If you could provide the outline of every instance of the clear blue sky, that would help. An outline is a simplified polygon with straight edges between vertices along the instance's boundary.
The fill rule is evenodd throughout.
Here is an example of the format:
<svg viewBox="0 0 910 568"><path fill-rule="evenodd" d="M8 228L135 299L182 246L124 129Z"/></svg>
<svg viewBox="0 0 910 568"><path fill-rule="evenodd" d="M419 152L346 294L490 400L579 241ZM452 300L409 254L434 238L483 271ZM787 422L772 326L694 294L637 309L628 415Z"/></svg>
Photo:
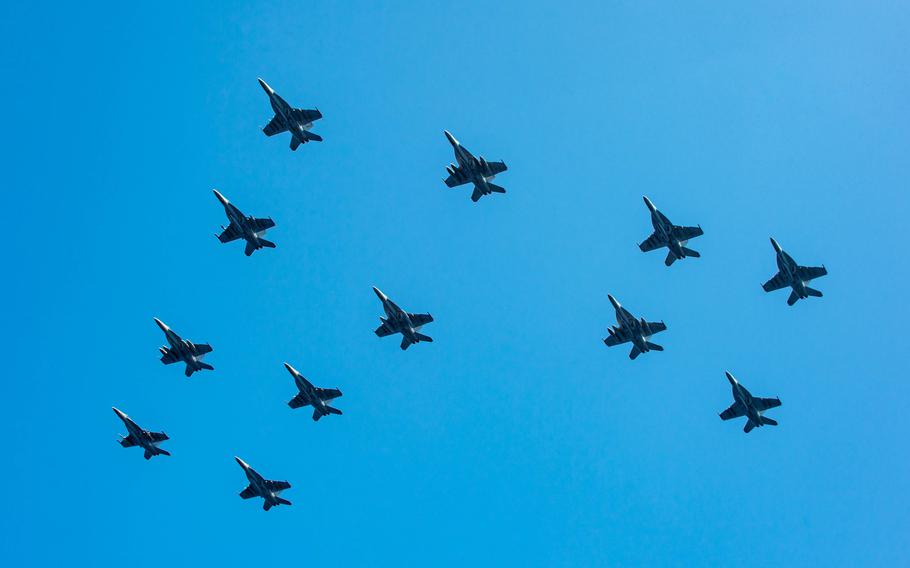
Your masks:
<svg viewBox="0 0 910 568"><path fill-rule="evenodd" d="M274 3L5 4L0 19L3 65L4 329L3 459L0 555L11 565L185 565L488 566L719 565L748 559L770 566L909 564L907 322L908 114L910 6L903 2L687 2ZM467 188L447 190L441 182L451 158L445 127L475 152L510 165L498 182L509 190L472 205ZM701 224L706 234L692 244L704 257L664 268L662 253L641 254L635 245L650 232L645 193L678 224ZM667 322L663 351L629 361L626 347L607 349L601 341L613 319L608 291L637 314ZM258 75L296 106L319 108L326 117L314 128L326 141L289 152L287 135L268 139L259 130L272 117ZM825 264L831 274L817 283L826 296L786 307L786 292L764 295L759 284L775 273L772 234L803 264ZM249 214L274 217L277 247L244 258L241 244L221 245L212 235L225 220L214 186ZM400 352L397 341L373 336L381 310L369 287L377 285L411 311L430 311L437 320L425 329L437 341ZM716 415L732 402L723 371L730 370L759 396L780 396L779 426L742 434L742 423L722 423ZM179 368L160 365L155 315L192 340L212 343L215 370L186 379ZM342 388L344 415L313 423L309 412L286 407L295 387L281 363L290 362L318 385ZM290 480L293 505L269 512L236 496L246 482L232 456L240 455L267 477ZM115 443L124 429L109 407L120 407L148 428L167 430L173 457L150 460Z"/></svg>

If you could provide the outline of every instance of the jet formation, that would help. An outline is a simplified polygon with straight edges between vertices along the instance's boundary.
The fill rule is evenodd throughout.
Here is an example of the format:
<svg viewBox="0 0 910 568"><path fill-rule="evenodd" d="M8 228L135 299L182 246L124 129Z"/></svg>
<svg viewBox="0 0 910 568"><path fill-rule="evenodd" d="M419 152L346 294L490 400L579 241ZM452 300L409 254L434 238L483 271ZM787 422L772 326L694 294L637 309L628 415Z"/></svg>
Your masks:
<svg viewBox="0 0 910 568"><path fill-rule="evenodd" d="M667 247L669 251L665 260L665 265L669 267L676 261L688 257L701 257L698 252L686 247L688 240L703 235L702 227L688 227L675 225L662 213L657 209L646 195L643 199L651 214L651 219L654 231L646 240L638 245L642 252L648 252L660 248Z"/></svg>
<svg viewBox="0 0 910 568"><path fill-rule="evenodd" d="M285 367L293 377L299 392L291 399L287 403L290 408L295 409L305 406L312 406L314 410L312 417L313 421L318 421L322 417L331 414L341 415L342 411L329 405L332 400L342 396L342 392L338 389L327 389L316 387L311 383L300 373L289 364L285 363Z"/></svg>
<svg viewBox="0 0 910 568"><path fill-rule="evenodd" d="M811 267L799 266L791 256L781 248L775 239L771 238L771 243L776 253L776 260L779 270L772 278L762 285L765 292L769 292L788 287L792 290L787 302L788 306L793 306L798 300L807 298L811 296L822 297L822 292L808 286L811 280L827 275L826 267Z"/></svg>
<svg viewBox="0 0 910 568"><path fill-rule="evenodd" d="M304 144L310 141L323 141L322 137L309 131L313 122L322 118L321 112L317 109L309 110L292 107L263 80L259 77L258 82L268 96L275 115L263 129L264 134L270 137L285 132L291 132L290 150L296 151L300 144Z"/></svg>
<svg viewBox="0 0 910 568"><path fill-rule="evenodd" d="M263 238L267 230L275 226L274 221L270 218L257 218L250 216L245 216L236 206L232 204L217 190L212 190L223 206L229 221L228 227L222 226L222 233L216 236L221 243L227 243L241 238L246 241L245 256L251 256L255 250L263 248L275 248L276 244Z"/></svg>
<svg viewBox="0 0 910 568"><path fill-rule="evenodd" d="M762 415L764 411L781 405L780 398L765 398L755 397L727 371L726 376L732 388L734 403L720 414L720 418L724 421L744 416L748 419L743 431L748 434L756 427L767 425L777 426L778 422Z"/></svg>
<svg viewBox="0 0 910 568"><path fill-rule="evenodd" d="M113 406L113 410L126 426L128 433L126 437L120 436L119 442L122 447L126 448L138 446L144 449L144 458L148 460L157 455L163 455L168 456L172 455L167 451L162 449L157 445L170 438L163 432L156 432L148 431L143 429L124 413Z"/></svg>
<svg viewBox="0 0 910 568"><path fill-rule="evenodd" d="M243 499L249 499L255 497L261 497L264 499L263 508L266 512L276 505L291 505L290 501L280 497L281 492L292 487L287 481L274 481L265 479L256 471L240 458L235 456L235 460L243 469L250 484L238 495Z"/></svg>
<svg viewBox="0 0 910 568"><path fill-rule="evenodd" d="M156 323L164 333L170 347L164 346L158 348L162 355L161 362L166 365L172 364L181 361L185 363L185 376L190 377L195 371L206 370L214 370L214 367L202 361L203 356L213 350L211 346L205 343L197 344L182 338L159 319L153 318Z"/></svg>
<svg viewBox="0 0 910 568"><path fill-rule="evenodd" d="M494 193L503 193L507 191L503 187L490 183L496 175L507 170L505 162L488 162L482 157L476 157L456 140L452 134L447 130L443 132L453 148L457 164L451 164L445 168L450 175L443 181L448 187L452 188L469 183L473 184L474 188L471 198L473 202L477 202L482 196Z"/></svg>
<svg viewBox="0 0 910 568"><path fill-rule="evenodd" d="M667 326L662 322L648 322L643 318L637 319L612 296L608 294L608 298L615 309L618 326L608 328L609 336L602 341L609 347L632 341L633 346L629 356L633 361L642 353L653 351L663 351L663 347L650 342L650 337L665 330Z"/></svg>
<svg viewBox="0 0 910 568"><path fill-rule="evenodd" d="M421 342L433 342L432 338L419 332L421 327L434 321L432 315L409 313L402 309L377 288L373 286L373 291L381 301L386 315L385 317L379 317L382 324L375 330L375 334L380 337L384 337L397 333L402 333L400 348L405 351L413 344Z"/></svg>

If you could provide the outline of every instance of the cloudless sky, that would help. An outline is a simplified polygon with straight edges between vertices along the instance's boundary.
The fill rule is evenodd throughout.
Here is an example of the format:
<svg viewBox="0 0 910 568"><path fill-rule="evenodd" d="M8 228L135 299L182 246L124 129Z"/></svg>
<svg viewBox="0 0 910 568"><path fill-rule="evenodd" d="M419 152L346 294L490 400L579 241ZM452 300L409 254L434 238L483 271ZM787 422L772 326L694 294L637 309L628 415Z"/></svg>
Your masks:
<svg viewBox="0 0 910 568"><path fill-rule="evenodd" d="M277 2L7 3L1 8L4 271L0 286L4 301L0 553L6 565L604 566L677 565L857 566L910 564L907 330L908 127L910 6L905 2ZM448 190L441 181L453 156L442 129L450 129L471 151L510 166L496 181L509 191L471 203L469 187ZM701 225L706 234L690 243L703 256L664 267L664 252L641 254L636 245L652 231L642 195L648 195L676 224ZM260 130L273 114L255 78L262 77L293 105L323 111L313 130L326 139L290 152L288 134L267 138ZM776 272L770 235L804 265L826 264L830 275L814 283L825 295L786 306L787 291L765 294L759 286ZM216 187L247 214L273 217L276 247L244 258L241 243L221 244L213 236L227 220L211 189ZM667 350L628 360L629 345L608 349L601 341L614 319L607 292L636 314L668 323L656 340ZM769 413L781 426L742 433L743 421L722 422L717 415L733 402L723 371L729 370L758 396L780 396L784 406ZM381 310L374 284L408 310L435 315L424 331L436 340L401 352L398 339L374 336ZM214 370L185 378L179 365L163 367L157 349L164 341L153 316L195 342L211 342ZM312 423L311 412L285 406L296 391L285 360L319 386L341 388L343 414ZM247 484L235 454L269 478L291 481L290 506L271 510L236 496ZM115 443L126 431L110 407L122 408L144 428L167 431L170 456L151 459Z"/></svg>

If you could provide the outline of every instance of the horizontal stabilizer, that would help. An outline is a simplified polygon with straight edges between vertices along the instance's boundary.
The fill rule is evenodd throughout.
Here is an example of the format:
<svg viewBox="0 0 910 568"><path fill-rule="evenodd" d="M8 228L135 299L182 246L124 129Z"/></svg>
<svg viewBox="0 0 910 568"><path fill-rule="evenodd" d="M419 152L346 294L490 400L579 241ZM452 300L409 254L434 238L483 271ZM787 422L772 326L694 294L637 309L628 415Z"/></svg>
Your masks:
<svg viewBox="0 0 910 568"><path fill-rule="evenodd" d="M794 290L790 295L787 301L788 306L793 306L799 299L798 295Z"/></svg>
<svg viewBox="0 0 910 568"><path fill-rule="evenodd" d="M328 406L324 407L329 413L333 414L342 415L342 411L336 408Z"/></svg>
<svg viewBox="0 0 910 568"><path fill-rule="evenodd" d="M812 288L806 287L806 292L809 296L818 297L822 297L823 295L821 291Z"/></svg>
<svg viewBox="0 0 910 568"><path fill-rule="evenodd" d="M406 350L410 347L411 343L411 342L407 337L403 336L401 342L400 347L402 350Z"/></svg>
<svg viewBox="0 0 910 568"><path fill-rule="evenodd" d="M214 370L213 366L203 362L198 362L198 364L201 369L208 370Z"/></svg>
<svg viewBox="0 0 910 568"><path fill-rule="evenodd" d="M301 143L301 142L297 137L292 135L290 143L290 149L295 152Z"/></svg>
<svg viewBox="0 0 910 568"><path fill-rule="evenodd" d="M657 344L649 342L646 342L648 349L655 351L663 351L664 349L663 347Z"/></svg>
<svg viewBox="0 0 910 568"><path fill-rule="evenodd" d="M669 267L670 266L677 260L676 255L671 251L669 251L665 260L665 265Z"/></svg>
<svg viewBox="0 0 910 568"><path fill-rule="evenodd" d="M746 420L748 421L744 427L744 432L747 433L751 432L754 428L755 427L755 423L750 420Z"/></svg>
<svg viewBox="0 0 910 568"><path fill-rule="evenodd" d="M323 138L315 133L307 132L306 136L307 136L308 140L322 142Z"/></svg>
<svg viewBox="0 0 910 568"><path fill-rule="evenodd" d="M700 254L699 252L692 249L686 247L682 247L682 250L686 257L700 258Z"/></svg>
<svg viewBox="0 0 910 568"><path fill-rule="evenodd" d="M276 244L275 243L265 239L259 238L258 240L260 245L263 247L270 248L276 248Z"/></svg>
<svg viewBox="0 0 910 568"><path fill-rule="evenodd" d="M158 448L158 454L167 456L171 456L171 455L168 451Z"/></svg>
<svg viewBox="0 0 910 568"><path fill-rule="evenodd" d="M641 350L636 346L634 346L631 351L629 355L630 359L634 360L641 354Z"/></svg>
<svg viewBox="0 0 910 568"><path fill-rule="evenodd" d="M426 335L419 333L415 333L415 337L420 341L427 342L433 342L432 338Z"/></svg>
<svg viewBox="0 0 910 568"><path fill-rule="evenodd" d="M292 503L288 500L283 498L277 497L276 500L279 503L283 505L292 505Z"/></svg>
<svg viewBox="0 0 910 568"><path fill-rule="evenodd" d="M763 416L761 418L762 424L767 425L777 426L778 422L770 418Z"/></svg>
<svg viewBox="0 0 910 568"><path fill-rule="evenodd" d="M502 193L506 193L506 189L500 186L494 184L488 183L487 184L488 187L491 192Z"/></svg>

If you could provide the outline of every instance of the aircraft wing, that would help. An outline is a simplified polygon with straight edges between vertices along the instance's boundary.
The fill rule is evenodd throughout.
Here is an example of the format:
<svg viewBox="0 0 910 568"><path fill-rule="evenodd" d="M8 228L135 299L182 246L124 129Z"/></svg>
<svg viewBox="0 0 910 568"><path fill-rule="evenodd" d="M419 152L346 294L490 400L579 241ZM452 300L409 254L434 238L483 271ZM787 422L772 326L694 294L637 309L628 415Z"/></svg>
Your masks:
<svg viewBox="0 0 910 568"><path fill-rule="evenodd" d="M310 402L308 398L301 393L295 396L290 400L288 402L288 406L293 409L296 409L305 406L309 405Z"/></svg>
<svg viewBox="0 0 910 568"><path fill-rule="evenodd" d="M761 412L782 405L781 401L777 398L765 398L753 397L752 401L756 409Z"/></svg>
<svg viewBox="0 0 910 568"><path fill-rule="evenodd" d="M316 393L319 398L324 401L330 400L338 398L342 396L342 392L337 389L329 389L317 388Z"/></svg>
<svg viewBox="0 0 910 568"><path fill-rule="evenodd" d="M703 235L703 230L699 227L694 227L674 226L673 230L673 234L678 240L685 241Z"/></svg>
<svg viewBox="0 0 910 568"><path fill-rule="evenodd" d="M248 499L259 496L258 494L252 485L248 485L239 495L242 499Z"/></svg>
<svg viewBox="0 0 910 568"><path fill-rule="evenodd" d="M263 131L267 136L271 136L287 131L284 122L280 119L277 113L270 122L264 127L263 126Z"/></svg>
<svg viewBox="0 0 910 568"><path fill-rule="evenodd" d="M630 337L626 328L621 328L612 334L608 335L608 337L603 340L605 344L609 347L615 346L629 341Z"/></svg>
<svg viewBox="0 0 910 568"><path fill-rule="evenodd" d="M801 280L806 281L821 277L827 275L827 270L823 267L807 267L799 266L797 269L797 274Z"/></svg>
<svg viewBox="0 0 910 568"><path fill-rule="evenodd" d="M308 124L314 121L322 118L321 112L317 110L293 109L291 112L292 117L296 120L306 124Z"/></svg>
<svg viewBox="0 0 910 568"><path fill-rule="evenodd" d="M764 291L769 292L781 289L789 286L789 283L781 272L779 272L768 281L762 285Z"/></svg>
<svg viewBox="0 0 910 568"><path fill-rule="evenodd" d="M175 363L180 360L173 349L167 349L167 351L160 359L163 364L167 365Z"/></svg>
<svg viewBox="0 0 910 568"><path fill-rule="evenodd" d="M265 484L269 490L274 491L282 491L290 488L292 486L286 481L279 481L265 480Z"/></svg>
<svg viewBox="0 0 910 568"><path fill-rule="evenodd" d="M411 322L415 327L420 327L434 321L432 316L429 314L415 314L409 313L408 315Z"/></svg>
<svg viewBox="0 0 910 568"><path fill-rule="evenodd" d="M271 218L253 218L252 223L254 232L260 233L275 226L274 220L273 222Z"/></svg>
<svg viewBox="0 0 910 568"><path fill-rule="evenodd" d="M161 442L169 439L166 433L162 432L147 432L147 434L153 443Z"/></svg>
<svg viewBox="0 0 910 568"><path fill-rule="evenodd" d="M388 323L384 323L375 330L375 334L380 337L386 337L397 332L389 326Z"/></svg>
<svg viewBox="0 0 910 568"><path fill-rule="evenodd" d="M198 356L203 355L209 353L214 349L208 344L201 343L203 344L193 344L194 350L194 355Z"/></svg>
<svg viewBox="0 0 910 568"><path fill-rule="evenodd" d="M639 244L639 248L640 248L642 252L648 252L665 246L656 232L654 232L643 242Z"/></svg>
<svg viewBox="0 0 910 568"><path fill-rule="evenodd" d="M491 177L503 172L507 170L507 167L505 163L501 161L497 162L487 162L487 171L484 171L485 177Z"/></svg>
<svg viewBox="0 0 910 568"><path fill-rule="evenodd" d="M125 448L134 447L138 444L135 438L131 435L121 438L119 441L120 445Z"/></svg>
<svg viewBox="0 0 910 568"><path fill-rule="evenodd" d="M647 322L647 325L650 330L651 334L656 334L666 330L667 326L662 322Z"/></svg>
<svg viewBox="0 0 910 568"><path fill-rule="evenodd" d="M229 226L219 235L217 237L221 243L225 243L233 241L241 237L242 236L242 232L238 226L232 221Z"/></svg>
<svg viewBox="0 0 910 568"><path fill-rule="evenodd" d="M720 414L720 418L726 421L735 418L740 417L745 415L745 408L738 402L736 402Z"/></svg>
<svg viewBox="0 0 910 568"><path fill-rule="evenodd" d="M468 178L464 174L461 168L455 168L454 173L448 176L444 181L448 188L452 188L468 183Z"/></svg>

